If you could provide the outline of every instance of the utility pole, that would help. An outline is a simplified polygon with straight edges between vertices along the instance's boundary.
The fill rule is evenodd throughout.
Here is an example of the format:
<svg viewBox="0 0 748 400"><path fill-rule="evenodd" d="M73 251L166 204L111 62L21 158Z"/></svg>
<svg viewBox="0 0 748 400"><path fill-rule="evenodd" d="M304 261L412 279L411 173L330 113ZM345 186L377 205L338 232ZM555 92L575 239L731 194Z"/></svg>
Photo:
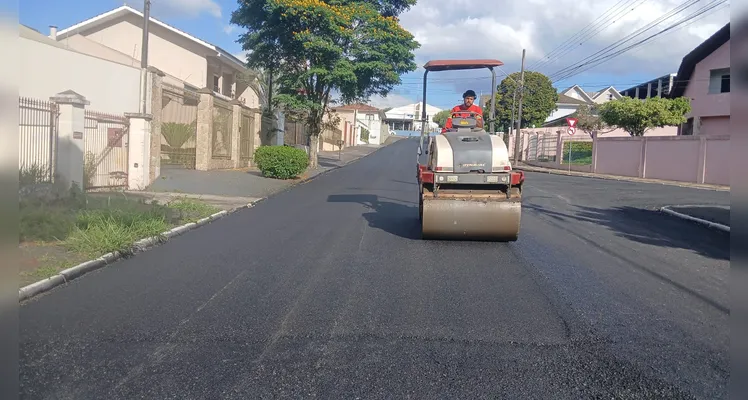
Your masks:
<svg viewBox="0 0 748 400"><path fill-rule="evenodd" d="M144 18L142 30L141 61L141 105L141 113L146 115L147 109L147 82L148 54L149 25L151 0L144 0Z"/></svg>
<svg viewBox="0 0 748 400"><path fill-rule="evenodd" d="M515 133L515 140L514 161L515 165L519 160L520 158L521 148L521 127L522 109L522 105L524 86L524 75L525 59L526 49L523 49L522 54L519 98L518 110L517 119L517 125Z"/></svg>

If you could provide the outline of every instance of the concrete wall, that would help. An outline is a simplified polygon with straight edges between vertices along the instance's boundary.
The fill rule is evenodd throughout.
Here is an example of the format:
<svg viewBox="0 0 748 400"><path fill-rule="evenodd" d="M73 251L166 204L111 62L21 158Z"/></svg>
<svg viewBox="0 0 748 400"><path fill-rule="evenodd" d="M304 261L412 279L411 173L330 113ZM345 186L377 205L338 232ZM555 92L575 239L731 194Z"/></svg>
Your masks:
<svg viewBox="0 0 748 400"><path fill-rule="evenodd" d="M73 51L57 47L26 38L19 37L19 69L27 78L18 82L20 96L46 100L60 92L72 90L86 97L97 111L116 114L127 112L138 112L139 100L140 69L131 67Z"/></svg>
<svg viewBox="0 0 748 400"><path fill-rule="evenodd" d="M629 138L601 138L596 140L594 146L592 171L596 173L666 180L723 185L729 185L729 156L730 142L729 135L714 136L685 136Z"/></svg>

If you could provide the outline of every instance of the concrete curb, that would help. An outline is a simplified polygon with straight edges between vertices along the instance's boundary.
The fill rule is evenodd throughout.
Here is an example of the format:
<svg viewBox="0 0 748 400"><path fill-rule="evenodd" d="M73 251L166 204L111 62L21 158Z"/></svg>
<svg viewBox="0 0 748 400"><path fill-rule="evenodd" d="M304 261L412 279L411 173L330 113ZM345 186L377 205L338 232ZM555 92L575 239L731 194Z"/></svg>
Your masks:
<svg viewBox="0 0 748 400"><path fill-rule="evenodd" d="M145 251L155 246L166 242L172 238L243 209L251 208L259 202L265 200L269 197L292 188L297 185L308 182L331 171L341 168L370 155L387 146L383 145L373 151L351 160L341 165L330 168L315 175L299 181L280 191L242 206L227 210L223 210L194 222L187 223L155 236L141 239L137 241L126 251L109 253L95 259L87 261L62 271L55 275L28 285L19 289L19 302L25 301L63 285L88 273L102 268L130 254L134 254Z"/></svg>
<svg viewBox="0 0 748 400"><path fill-rule="evenodd" d="M575 171L557 170L527 165L520 165L514 169L533 172L554 174L559 175L584 177L611 180L632 182L654 184L692 188L704 190L723 191L730 192L730 187L726 186L699 184L688 183L675 181L668 181L652 180L640 178L619 176L613 175L597 174Z"/></svg>
<svg viewBox="0 0 748 400"><path fill-rule="evenodd" d="M118 260L130 255L145 251L155 246L166 242L172 238L221 218L225 216L246 208L250 208L257 202L253 202L246 205L234 208L230 210L223 210L201 219L196 222L190 222L174 228L159 235L138 240L129 248L124 252L117 252L109 253L95 259L87 261L62 271L53 276L31 284L19 289L19 303L49 291L80 277L90 272L100 269Z"/></svg>
<svg viewBox="0 0 748 400"><path fill-rule="evenodd" d="M730 227L725 225L694 217L686 214L680 213L669 208L672 206L664 206L659 209L659 211L673 216L707 226L707 227L725 232L730 233ZM691 207L696 207L694 206L688 206Z"/></svg>

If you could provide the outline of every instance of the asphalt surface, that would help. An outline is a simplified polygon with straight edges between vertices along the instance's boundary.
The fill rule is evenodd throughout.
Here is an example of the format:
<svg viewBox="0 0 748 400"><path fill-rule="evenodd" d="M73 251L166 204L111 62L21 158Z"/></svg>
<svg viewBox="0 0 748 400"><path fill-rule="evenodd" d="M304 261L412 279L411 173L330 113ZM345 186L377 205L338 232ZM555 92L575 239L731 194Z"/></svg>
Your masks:
<svg viewBox="0 0 748 400"><path fill-rule="evenodd" d="M78 279L21 306L21 393L27 399L83 399L426 398L578 399L593 398L726 398L730 372L728 316L729 235L654 211L683 197L697 204L729 204L729 193L665 186L533 173L527 174L520 239L513 243L418 241L417 188L415 184L415 141L404 139L360 160L173 240L169 243Z"/></svg>

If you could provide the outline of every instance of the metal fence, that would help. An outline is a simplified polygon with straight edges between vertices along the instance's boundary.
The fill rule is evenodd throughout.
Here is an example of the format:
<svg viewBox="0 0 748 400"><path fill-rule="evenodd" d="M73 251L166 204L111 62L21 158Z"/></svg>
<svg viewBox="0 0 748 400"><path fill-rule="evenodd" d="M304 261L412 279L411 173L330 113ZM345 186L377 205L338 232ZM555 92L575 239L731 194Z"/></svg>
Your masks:
<svg viewBox="0 0 748 400"><path fill-rule="evenodd" d="M214 98L212 133L212 159L230 159L232 151L232 125L233 111L232 107L229 103L217 98Z"/></svg>
<svg viewBox="0 0 748 400"><path fill-rule="evenodd" d="M553 133L530 133L528 139L527 161L556 161L557 145L557 134Z"/></svg>
<svg viewBox="0 0 748 400"><path fill-rule="evenodd" d="M103 113L90 110L85 110L84 152L84 183L85 189L123 187L127 186L128 165L129 125L127 117Z"/></svg>
<svg viewBox="0 0 748 400"><path fill-rule="evenodd" d="M57 144L59 110L56 104L31 98L19 97L19 178L21 184L50 183L54 182Z"/></svg>
<svg viewBox="0 0 748 400"><path fill-rule="evenodd" d="M199 100L199 95L194 91L183 87L179 87L164 83L162 87L162 127L161 164L166 165L195 169L196 159L196 147L197 115Z"/></svg>

